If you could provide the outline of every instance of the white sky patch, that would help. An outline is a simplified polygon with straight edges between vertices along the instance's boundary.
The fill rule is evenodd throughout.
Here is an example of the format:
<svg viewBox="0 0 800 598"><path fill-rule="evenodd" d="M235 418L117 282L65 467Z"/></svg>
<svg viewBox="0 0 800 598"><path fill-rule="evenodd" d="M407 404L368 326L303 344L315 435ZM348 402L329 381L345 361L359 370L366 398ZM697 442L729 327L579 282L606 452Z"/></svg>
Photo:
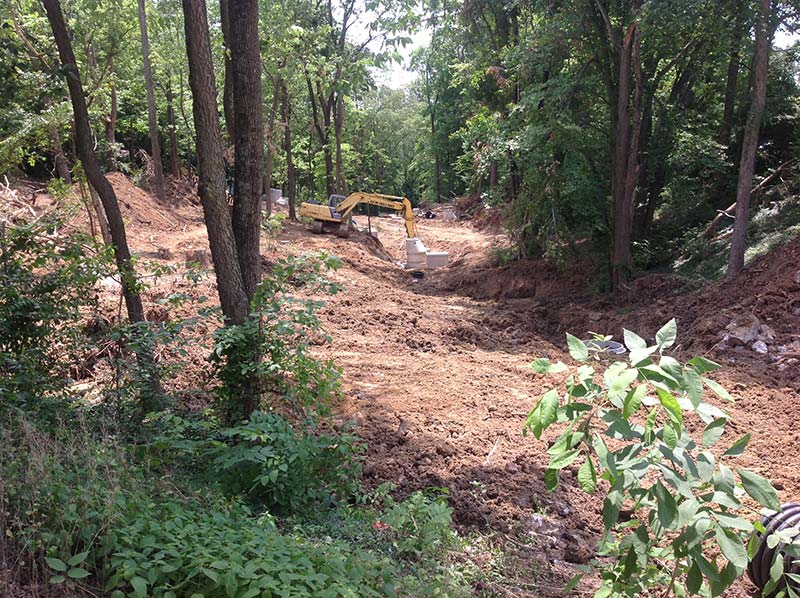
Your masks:
<svg viewBox="0 0 800 598"><path fill-rule="evenodd" d="M430 43L431 35L430 30L425 28L414 33L408 34L412 42L404 47L400 46L396 49L402 57L402 63L393 62L382 68L374 68L370 69L376 83L395 89L401 89L411 84L416 77L416 73L410 70L410 57L415 50ZM369 11L364 11L353 22L348 31L348 38L351 43L358 44L363 43L368 37L369 25L374 15ZM378 52L384 49L383 38L371 42L368 46L373 52Z"/></svg>
<svg viewBox="0 0 800 598"><path fill-rule="evenodd" d="M800 38L800 33L789 31L783 28L781 28L776 31L773 42L774 47L781 49L785 49L795 44Z"/></svg>
<svg viewBox="0 0 800 598"><path fill-rule="evenodd" d="M403 59L401 63L394 62L382 69L373 69L373 76L378 84L385 85L392 89L400 89L408 86L417 78L417 73L410 70L410 65L411 55L416 49L429 45L431 38L431 33L427 28L410 35L412 42L406 46L398 48L398 52L402 55Z"/></svg>

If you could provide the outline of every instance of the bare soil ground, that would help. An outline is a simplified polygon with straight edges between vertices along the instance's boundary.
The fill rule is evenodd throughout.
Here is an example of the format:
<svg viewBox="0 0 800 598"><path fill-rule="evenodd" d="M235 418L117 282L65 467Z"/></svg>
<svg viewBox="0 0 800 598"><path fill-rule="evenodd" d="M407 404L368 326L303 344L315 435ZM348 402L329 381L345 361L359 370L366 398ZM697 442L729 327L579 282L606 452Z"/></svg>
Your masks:
<svg viewBox="0 0 800 598"><path fill-rule="evenodd" d="M620 336L623 326L648 337L674 315L679 322L679 356L706 355L725 364L717 379L739 400L732 408L731 437L752 430L753 440L741 464L772 478L785 501L800 499L800 469L795 462L800 433L794 415L800 388L800 239L754 264L735 284L715 283L696 288L665 274L636 279L621 295L599 297L590 295L586 271L560 272L538 261L521 261L500 267L493 263L494 248L507 242L499 230L437 219L419 221L420 236L432 251L450 251L450 265L415 281L394 262L404 257L402 221L392 218L372 218L380 243L362 234L347 239L312 234L304 224L287 223L279 238L264 242L265 270L270 259L290 253L323 250L342 257L345 266L334 275L345 290L327 303L321 315L333 342L317 350L343 367L345 400L338 408L338 416L356 421L356 431L369 445L363 478L369 487L392 481L400 495L433 486L448 488L459 530L491 536L507 553L499 572L480 553L463 556L492 569L475 587L480 595L517 596L556 596L576 565L591 558L600 528L601 500L581 493L572 470L565 470L560 490L548 495L542 482L549 436L540 441L522 437L522 423L540 395L556 381L537 374L527 366L535 357L568 360L563 332L581 335L591 331ZM132 249L149 260L177 265L192 261L209 263L201 210L189 194L170 207L161 206L119 174L112 177L125 213ZM747 348L718 347L728 325L737 319L755 317L775 333L766 356ZM172 384L186 389L199 383L189 370ZM217 302L212 279L196 291ZM727 595L738 597L749 595L749 584L742 582ZM205 355L200 347L194 359L199 368ZM156 287L152 300L171 290ZM164 309L151 300L151 310Z"/></svg>

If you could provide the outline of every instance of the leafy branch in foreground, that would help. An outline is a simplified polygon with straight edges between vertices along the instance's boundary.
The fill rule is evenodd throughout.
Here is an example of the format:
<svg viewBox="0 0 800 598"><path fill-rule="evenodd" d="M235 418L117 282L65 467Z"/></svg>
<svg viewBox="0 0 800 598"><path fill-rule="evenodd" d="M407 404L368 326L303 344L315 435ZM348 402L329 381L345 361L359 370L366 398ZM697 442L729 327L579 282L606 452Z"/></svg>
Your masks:
<svg viewBox="0 0 800 598"><path fill-rule="evenodd" d="M628 330L623 334L629 361L614 361L601 373L587 362L565 377L565 392L554 388L545 393L528 416L523 431L541 439L543 432L555 424L561 431L548 450L549 464L544 477L549 490L556 489L562 470L580 462L576 477L585 493L604 492L602 515L604 530L594 565L603 581L595 597L650 595L647 589L658 589L657 596L719 596L744 572L759 543L753 532L761 525L741 516L749 508L742 500L745 494L770 512L780 510L778 495L766 478L728 464L744 452L751 434L744 435L724 449L717 448L730 420L729 414L703 399L706 387L724 401L734 401L722 386L704 375L719 368L718 364L698 356L683 364L664 352L676 341L676 324L674 318L657 332L654 346ZM570 355L577 361L588 362L592 352L580 339L567 334ZM538 373L558 373L570 370L564 363L538 359L531 366ZM576 587L584 572L570 580L565 593Z"/></svg>

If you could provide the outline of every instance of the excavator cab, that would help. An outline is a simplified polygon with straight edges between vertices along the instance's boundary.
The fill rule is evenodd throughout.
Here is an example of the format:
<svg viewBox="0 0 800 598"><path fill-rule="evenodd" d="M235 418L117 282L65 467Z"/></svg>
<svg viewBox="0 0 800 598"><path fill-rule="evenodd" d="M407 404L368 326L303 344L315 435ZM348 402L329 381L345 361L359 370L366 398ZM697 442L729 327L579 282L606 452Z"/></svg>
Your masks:
<svg viewBox="0 0 800 598"><path fill-rule="evenodd" d="M331 194L328 200L328 206L330 210L331 217L336 218L341 218L341 214L338 212L338 208L339 204L343 202L346 198L346 196L334 194Z"/></svg>

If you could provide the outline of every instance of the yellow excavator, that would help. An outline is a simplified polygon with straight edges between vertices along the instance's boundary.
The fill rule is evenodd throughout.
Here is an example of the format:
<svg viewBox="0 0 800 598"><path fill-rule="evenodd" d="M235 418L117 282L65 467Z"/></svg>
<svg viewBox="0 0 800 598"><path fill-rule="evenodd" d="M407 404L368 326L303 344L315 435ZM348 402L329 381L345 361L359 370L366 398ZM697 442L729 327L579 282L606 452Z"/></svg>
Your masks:
<svg viewBox="0 0 800 598"><path fill-rule="evenodd" d="M327 204L308 202L303 202L300 207L300 215L313 219L312 231L319 234L326 230L332 230L339 236L344 237L348 236L351 229L352 211L358 204L369 204L398 211L404 218L408 238L415 238L417 234L416 225L410 201L403 197L371 193L355 192L346 197L341 195L330 195Z"/></svg>

